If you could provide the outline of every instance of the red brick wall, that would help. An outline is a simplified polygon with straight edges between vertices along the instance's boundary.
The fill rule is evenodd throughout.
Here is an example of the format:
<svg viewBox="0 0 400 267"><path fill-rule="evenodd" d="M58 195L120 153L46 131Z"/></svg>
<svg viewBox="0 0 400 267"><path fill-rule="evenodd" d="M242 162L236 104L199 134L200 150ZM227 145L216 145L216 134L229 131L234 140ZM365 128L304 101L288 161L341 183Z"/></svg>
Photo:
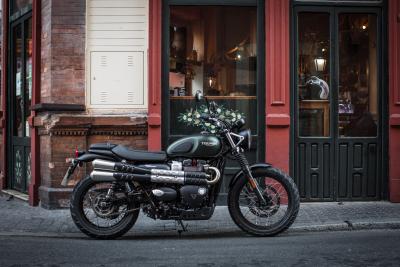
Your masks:
<svg viewBox="0 0 400 267"><path fill-rule="evenodd" d="M73 157L75 149L86 150L92 143L103 142L114 142L120 144L124 144L137 149L147 149L147 127L145 117L139 114L124 114L120 116L114 116L100 114L92 115L88 112L56 112L42 111L34 118L34 124L38 131L40 138L40 170L41 174L40 199L42 206L48 208L66 207L73 184L87 175L88 169L84 167L77 170L69 187L61 187L60 183L68 166L64 160L68 157ZM41 69L41 103L72 104L85 105L85 0L42 0Z"/></svg>
<svg viewBox="0 0 400 267"><path fill-rule="evenodd" d="M68 167L65 159L69 157L74 157L74 153L76 148L80 150L87 150L91 143L107 142L127 145L132 148L146 150L147 148L147 125L144 117L114 116L93 116L85 114L69 114L65 113L54 114L46 112L41 114L35 118L35 124L39 131L41 152L40 161L41 177L40 198L42 207L53 208L65 207L68 205L69 195L74 184L87 175L91 165L85 166L78 168L73 177L69 187L66 188L59 185Z"/></svg>
<svg viewBox="0 0 400 267"><path fill-rule="evenodd" d="M42 67L41 102L46 103L81 104L85 104L85 0L66 0L60 1L42 0Z"/></svg>

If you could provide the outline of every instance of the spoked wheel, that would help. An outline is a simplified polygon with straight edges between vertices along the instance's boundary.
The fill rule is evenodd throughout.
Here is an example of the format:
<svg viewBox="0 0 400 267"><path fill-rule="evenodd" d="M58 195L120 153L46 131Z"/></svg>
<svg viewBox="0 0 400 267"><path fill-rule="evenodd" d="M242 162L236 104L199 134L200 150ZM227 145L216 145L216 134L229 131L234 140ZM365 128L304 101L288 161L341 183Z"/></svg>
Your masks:
<svg viewBox="0 0 400 267"><path fill-rule="evenodd" d="M80 181L75 187L71 197L70 208L73 221L82 232L91 237L102 239L112 239L123 235L132 227L138 218L139 208L133 203L129 202L124 191L124 187L119 185L106 182L96 182L88 177ZM113 188L112 192L108 190Z"/></svg>
<svg viewBox="0 0 400 267"><path fill-rule="evenodd" d="M296 218L299 210L299 194L293 179L278 169L272 168L266 168L253 174L261 190L266 201L266 204L260 202L254 190L246 178L242 177L234 184L229 193L228 198L228 205L231 216L235 223L244 231L253 235L260 236L272 236L282 232L289 228Z"/></svg>

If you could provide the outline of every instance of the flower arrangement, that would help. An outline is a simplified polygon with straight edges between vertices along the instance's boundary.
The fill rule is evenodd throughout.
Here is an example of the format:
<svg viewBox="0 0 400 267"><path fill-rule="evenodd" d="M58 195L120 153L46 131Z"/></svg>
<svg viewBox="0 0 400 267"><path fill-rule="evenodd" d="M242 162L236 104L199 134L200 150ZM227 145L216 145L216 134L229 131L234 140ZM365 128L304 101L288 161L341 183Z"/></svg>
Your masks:
<svg viewBox="0 0 400 267"><path fill-rule="evenodd" d="M209 113L208 106L203 105L196 109L185 110L187 111L178 115L178 121L182 122L188 126L194 127L198 127L205 131L212 133L216 133L216 127L209 122L205 122L200 119L201 114L205 114ZM226 122L231 124L236 122L238 120L245 118L244 114L236 110L228 109L221 105L217 107L215 112L216 117L222 121Z"/></svg>

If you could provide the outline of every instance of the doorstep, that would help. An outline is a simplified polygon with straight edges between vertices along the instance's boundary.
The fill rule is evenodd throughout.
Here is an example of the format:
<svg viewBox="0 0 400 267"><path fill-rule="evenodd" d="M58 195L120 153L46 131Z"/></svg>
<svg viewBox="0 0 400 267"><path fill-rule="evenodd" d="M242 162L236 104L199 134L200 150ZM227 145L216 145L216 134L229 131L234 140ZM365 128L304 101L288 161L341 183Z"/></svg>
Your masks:
<svg viewBox="0 0 400 267"><path fill-rule="evenodd" d="M10 196L12 196L19 199L24 201L28 201L29 199L29 195L24 193L22 193L18 191L10 189L4 189L6 190L1 190L1 192Z"/></svg>

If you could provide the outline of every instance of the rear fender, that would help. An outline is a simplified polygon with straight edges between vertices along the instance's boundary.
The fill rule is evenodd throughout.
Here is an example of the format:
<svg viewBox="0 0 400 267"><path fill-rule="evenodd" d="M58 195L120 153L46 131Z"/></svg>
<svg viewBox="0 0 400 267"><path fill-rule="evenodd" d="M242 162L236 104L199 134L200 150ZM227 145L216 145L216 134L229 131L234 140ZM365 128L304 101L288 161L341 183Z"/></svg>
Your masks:
<svg viewBox="0 0 400 267"><path fill-rule="evenodd" d="M251 165L250 168L253 177L259 177L265 175L264 170L272 167L272 165L268 163L256 163L258 164ZM236 182L240 180L242 176L243 177L244 177L243 172L242 170L239 170L230 181L229 188L232 188Z"/></svg>

